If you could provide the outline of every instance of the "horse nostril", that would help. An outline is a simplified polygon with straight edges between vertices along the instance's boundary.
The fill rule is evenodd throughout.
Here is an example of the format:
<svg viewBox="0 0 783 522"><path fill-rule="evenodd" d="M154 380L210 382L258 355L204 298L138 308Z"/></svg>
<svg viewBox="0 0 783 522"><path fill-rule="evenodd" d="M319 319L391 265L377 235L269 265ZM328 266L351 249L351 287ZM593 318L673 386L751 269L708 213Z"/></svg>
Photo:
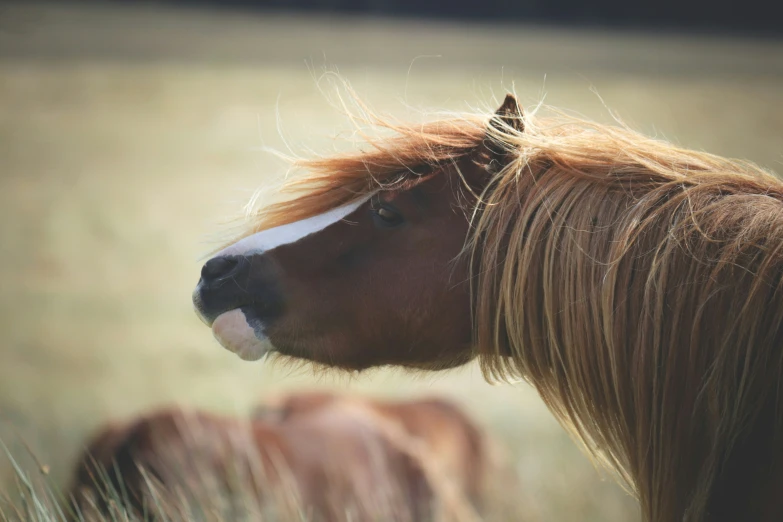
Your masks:
<svg viewBox="0 0 783 522"><path fill-rule="evenodd" d="M237 269L240 264L239 258L234 256L228 257L223 256L211 259L202 266L201 277L204 282L212 281L224 278L230 276Z"/></svg>

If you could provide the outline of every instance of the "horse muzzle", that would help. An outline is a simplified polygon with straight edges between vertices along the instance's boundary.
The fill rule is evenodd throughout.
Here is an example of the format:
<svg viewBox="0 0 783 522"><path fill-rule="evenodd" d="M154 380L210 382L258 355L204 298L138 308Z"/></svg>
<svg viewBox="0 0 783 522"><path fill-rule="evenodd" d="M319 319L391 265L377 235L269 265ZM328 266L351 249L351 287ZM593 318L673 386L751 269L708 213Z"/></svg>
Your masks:
<svg viewBox="0 0 783 522"><path fill-rule="evenodd" d="M194 307L199 318L210 327L219 316L230 311L240 309L250 319L261 321L270 319L282 310L282 299L277 287L274 267L272 261L262 253L251 255L219 255L207 261L202 267L201 276L192 296Z"/></svg>

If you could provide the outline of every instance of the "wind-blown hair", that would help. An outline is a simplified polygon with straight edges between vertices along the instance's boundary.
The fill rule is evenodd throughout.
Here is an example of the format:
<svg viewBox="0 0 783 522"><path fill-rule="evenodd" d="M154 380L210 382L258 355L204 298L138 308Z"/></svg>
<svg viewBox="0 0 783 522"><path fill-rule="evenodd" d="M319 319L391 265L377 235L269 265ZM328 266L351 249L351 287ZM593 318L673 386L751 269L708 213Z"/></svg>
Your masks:
<svg viewBox="0 0 783 522"><path fill-rule="evenodd" d="M397 186L426 170L452 164L486 145L502 152L503 161L489 169L490 180L469 212L473 222L464 253L471 259L476 353L487 379L526 378L565 427L583 443L589 452L621 477L638 497L646 521L703 520L725 497L723 478L766 462L748 462L755 450L771 456L780 437L783 361L783 182L752 164L685 149L640 134L621 126L607 126L559 114L548 118L511 112L491 119L480 115L419 125L392 124L377 118L374 123L397 133L393 138L369 141L370 151L298 162L306 173L286 186L291 199L266 208L248 233L315 215L384 186Z"/></svg>
<svg viewBox="0 0 783 522"><path fill-rule="evenodd" d="M470 250L478 257L475 309L479 351L484 372L490 377L523 376L535 386L548 406L591 450L621 475L639 495L643 515L652 520L702 520L719 491L718 477L736 464L737 446L771 442L756 440L759 424L776 423L762 433L771 436L781 420L781 377L783 370L783 296L780 292L783 269L783 183L753 165L679 148L624 129L574 120L538 121L528 118L523 133L504 128L496 136L509 152L512 160L493 179L474 224Z"/></svg>

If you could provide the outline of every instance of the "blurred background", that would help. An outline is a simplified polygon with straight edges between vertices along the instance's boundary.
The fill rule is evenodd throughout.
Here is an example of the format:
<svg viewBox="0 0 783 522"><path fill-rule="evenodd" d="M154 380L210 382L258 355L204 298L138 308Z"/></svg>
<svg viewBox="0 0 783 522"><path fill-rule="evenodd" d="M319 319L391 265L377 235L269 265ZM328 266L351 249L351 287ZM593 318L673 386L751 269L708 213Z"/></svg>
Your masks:
<svg viewBox="0 0 783 522"><path fill-rule="evenodd" d="M637 514L634 501L592 467L525 384L490 387L474 365L444 374L415 375L383 370L351 377L292 372L271 364L243 362L217 344L192 311L190 296L203 258L257 188L285 171L285 165L260 148L329 151L337 134L351 127L329 103L323 72L338 71L372 107L404 119L425 119L428 111L490 109L512 88L528 108L542 101L606 122L615 114L636 128L692 148L748 159L783 173L783 43L777 19L750 1L739 12L662 2L649 10L616 1L582 3L552 2L453 2L376 0L279 2L206 2L0 3L0 438L24 467L37 468L30 452L49 470L47 481L62 486L85 440L103 422L174 402L243 415L264 395L285 389L336 388L376 396L446 395L459 402L508 448L534 512L543 520L635 521ZM13 492L15 478L8 460L0 454L0 492Z"/></svg>

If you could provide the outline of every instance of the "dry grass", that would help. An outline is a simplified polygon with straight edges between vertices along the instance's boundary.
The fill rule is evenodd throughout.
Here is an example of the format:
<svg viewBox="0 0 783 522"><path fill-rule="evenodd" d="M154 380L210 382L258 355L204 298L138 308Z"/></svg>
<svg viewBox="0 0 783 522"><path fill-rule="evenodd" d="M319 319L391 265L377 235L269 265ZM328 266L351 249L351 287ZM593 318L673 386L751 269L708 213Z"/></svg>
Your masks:
<svg viewBox="0 0 783 522"><path fill-rule="evenodd" d="M216 244L208 241L220 221L235 215L257 187L284 167L257 147L286 148L277 128L278 112L284 137L299 150L328 148L341 120L326 104L306 63L337 66L372 105L401 117L420 118L418 107L460 110L485 102L513 84L527 106L542 99L604 121L610 117L591 88L597 90L607 105L637 127L718 154L743 157L780 170L783 115L783 47L779 44L646 36L559 32L534 28L434 26L361 20L322 20L143 8L42 6L5 7L0 28L0 236L2 240L0 310L0 436L24 470L35 470L25 444L50 468L49 483L62 486L87 435L101 422L174 401L242 415L266 392L312 385L314 377L241 361L219 347L191 311L190 292L198 277L198 256ZM459 401L506 443L531 504L542 520L634 520L635 504L609 481L602 480L525 385L490 388L471 367L444 375L420 377L382 370L356 379L321 377L316 384L378 395L444 394ZM11 492L17 479L12 467L0 457L0 491Z"/></svg>
<svg viewBox="0 0 783 522"><path fill-rule="evenodd" d="M321 520L310 515L310 508L302 502L294 485L267 481L255 473L249 478L246 471L238 469L219 479L214 474L214 463L202 462L203 467L191 460L186 466L189 471L180 475L166 474L170 483L166 487L150 473L145 473L145 506L142 512L135 510L129 500L131 493L125 484L115 484L110 477L112 469L96 469L100 489L88 492L75 503L68 493L59 491L44 482L32 478L9 456L16 475L18 499L13 502L0 501L0 519L10 522L138 522L149 520L161 522L199 521L208 522L239 521L302 522ZM494 503L485 509L481 520L485 522L536 522L542 519L530 503L520 502L526 498L513 489L516 483L512 475L505 474L504 482L499 481L486 497ZM338 506L345 514L344 521L361 520L384 522L405 522L409 516L389 514L400 512L399 506L386 506L382 501L356 498L356 504ZM475 522L479 520L467 500L454 497L436 496L433 500L431 522ZM370 516L352 517L356 509ZM262 497L254 487L261 487ZM175 474L177 468L167 468Z"/></svg>

